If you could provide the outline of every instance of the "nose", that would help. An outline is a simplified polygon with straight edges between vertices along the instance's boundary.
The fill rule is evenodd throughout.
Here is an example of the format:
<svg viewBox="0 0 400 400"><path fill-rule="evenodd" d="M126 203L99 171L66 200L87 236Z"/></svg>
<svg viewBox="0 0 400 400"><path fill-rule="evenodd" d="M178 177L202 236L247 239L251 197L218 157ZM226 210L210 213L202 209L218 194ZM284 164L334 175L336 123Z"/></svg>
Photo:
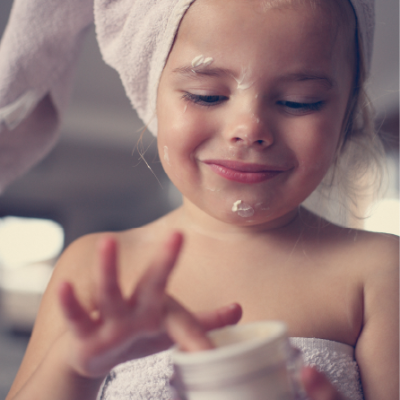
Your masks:
<svg viewBox="0 0 400 400"><path fill-rule="evenodd" d="M261 114L249 112L251 113L242 113L235 116L227 130L227 137L231 144L237 146L258 148L263 149L271 146L274 142L274 136L270 126L265 121Z"/></svg>

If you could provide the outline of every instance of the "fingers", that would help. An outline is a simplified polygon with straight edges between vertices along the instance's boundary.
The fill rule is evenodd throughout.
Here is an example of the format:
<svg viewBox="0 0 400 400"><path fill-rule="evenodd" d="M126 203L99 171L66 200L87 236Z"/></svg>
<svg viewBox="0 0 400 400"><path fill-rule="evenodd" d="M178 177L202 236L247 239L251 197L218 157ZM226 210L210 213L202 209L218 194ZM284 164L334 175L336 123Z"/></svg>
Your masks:
<svg viewBox="0 0 400 400"><path fill-rule="evenodd" d="M98 282L97 305L102 315L116 316L123 311L122 304L123 300L118 280L118 273L117 269L118 265L117 254L117 244L115 239L111 237L105 237L99 244L98 250L99 262L97 278Z"/></svg>
<svg viewBox="0 0 400 400"><path fill-rule="evenodd" d="M59 298L61 307L64 314L72 330L79 336L83 336L91 332L95 326L95 322L92 320L88 314L82 307L76 298L72 285L67 282L61 284L59 291Z"/></svg>
<svg viewBox="0 0 400 400"><path fill-rule="evenodd" d="M304 367L301 373L301 377L304 388L308 395L311 400L343 400L343 398L334 387L323 373L318 372L316 369L309 367Z"/></svg>
<svg viewBox="0 0 400 400"><path fill-rule="evenodd" d="M137 304L148 313L153 313L153 317L158 312L165 316L165 326L170 337L174 341L185 351L198 351L214 348L206 333L207 330L223 327L227 325L236 323L240 320L242 313L241 307L237 304L233 304L212 312L199 314L200 321L175 301L167 296L165 292L169 276L177 260L183 241L182 234L176 232L172 234L161 250L159 255L145 273L138 284L131 301Z"/></svg>
<svg viewBox="0 0 400 400"><path fill-rule="evenodd" d="M183 243L183 237L181 233L175 232L169 238L162 247L156 258L141 278L133 295L132 302L138 302L144 305L158 304L159 305L165 302L165 292L169 276L176 262Z"/></svg>
<svg viewBox="0 0 400 400"><path fill-rule="evenodd" d="M172 340L176 342L182 350L191 352L212 349L214 346L206 334L206 331L213 329L221 328L238 322L242 315L242 309L240 305L235 303L220 308L214 311L200 313L195 316L191 314L172 298L168 310L171 315L167 318L166 325L168 333Z"/></svg>
<svg viewBox="0 0 400 400"><path fill-rule="evenodd" d="M242 309L240 305L236 303L231 304L209 312L204 312L196 314L196 317L199 321L202 326L206 331L210 330L224 327L228 325L232 325L237 323L241 319L242 315Z"/></svg>
<svg viewBox="0 0 400 400"><path fill-rule="evenodd" d="M166 312L167 312L165 323L166 330L171 339L179 346L181 350L191 352L212 349L214 346L206 334L205 330L199 321L195 317L176 301L172 299L169 299Z"/></svg>
<svg viewBox="0 0 400 400"><path fill-rule="evenodd" d="M97 295L96 302L100 316L117 317L119 313L123 312L121 305L123 301L118 281L117 266L117 244L114 238L108 237L99 242L98 253L97 284ZM98 320L93 318L89 314L80 304L75 295L73 287L70 283L65 282L60 286L59 293L59 298L63 312L72 330L79 336L83 336L90 333L97 326Z"/></svg>

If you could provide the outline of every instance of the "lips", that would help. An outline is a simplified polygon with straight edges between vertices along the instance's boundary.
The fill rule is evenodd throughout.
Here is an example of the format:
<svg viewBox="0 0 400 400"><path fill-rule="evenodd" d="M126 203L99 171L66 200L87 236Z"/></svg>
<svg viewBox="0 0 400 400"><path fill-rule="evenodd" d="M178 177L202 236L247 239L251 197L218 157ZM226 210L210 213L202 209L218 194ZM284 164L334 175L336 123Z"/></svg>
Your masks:
<svg viewBox="0 0 400 400"><path fill-rule="evenodd" d="M228 160L207 160L202 162L209 166L213 172L229 180L238 182L251 184L252 183L259 183L273 178L287 170L288 169L277 166L273 166L251 163L246 163Z"/></svg>

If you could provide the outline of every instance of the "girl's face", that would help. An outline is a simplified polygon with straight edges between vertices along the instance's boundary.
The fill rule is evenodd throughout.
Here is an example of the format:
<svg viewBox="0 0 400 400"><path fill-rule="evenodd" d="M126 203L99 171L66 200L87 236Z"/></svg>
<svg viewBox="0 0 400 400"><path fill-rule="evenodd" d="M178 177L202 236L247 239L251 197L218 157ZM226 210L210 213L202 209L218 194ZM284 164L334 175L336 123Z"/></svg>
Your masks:
<svg viewBox="0 0 400 400"><path fill-rule="evenodd" d="M158 123L158 144L161 160L168 175L183 195L185 202L220 220L238 225L284 222L296 212L298 206L319 184L333 161L340 136L352 84L354 67L349 54L352 47L352 38L323 9L302 5L291 7L267 9L265 1L253 0L197 0L189 9L182 22L159 84L157 107Z"/></svg>

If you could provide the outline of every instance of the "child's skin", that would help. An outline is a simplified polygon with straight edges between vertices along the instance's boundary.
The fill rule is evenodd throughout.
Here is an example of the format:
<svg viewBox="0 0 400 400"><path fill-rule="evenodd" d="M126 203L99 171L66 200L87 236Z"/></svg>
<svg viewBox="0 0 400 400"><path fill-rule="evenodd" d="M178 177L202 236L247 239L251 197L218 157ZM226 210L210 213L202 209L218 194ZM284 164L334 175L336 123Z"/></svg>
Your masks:
<svg viewBox="0 0 400 400"><path fill-rule="evenodd" d="M366 400L396 400L398 396L398 240L393 236L346 229L330 224L298 206L318 185L334 158L341 134L354 76L354 45L352 29L336 26L333 17L320 9L302 5L264 11L265 2L236 0L196 0L184 18L160 81L157 110L159 125L158 144L164 168L183 195L184 203L181 208L142 228L114 234L96 234L77 240L61 257L45 295L25 358L7 399L94 399L104 377L118 363L165 349L174 341L189 351L210 348L210 344L204 335L205 330L238 322L242 310L237 304L206 313L198 313L238 302L243 310L242 322L279 318L287 323L290 336L328 339L355 346ZM311 400L341 399L339 395L322 374L308 368L303 371L303 380ZM190 72L191 61L200 54L215 59L209 66ZM255 212L246 218L231 210L238 199L250 206ZM270 172L262 173L254 164L261 165ZM249 164L259 172L249 172ZM182 233L186 241L181 251ZM169 156L163 157L165 145ZM245 163L232 165L225 161Z"/></svg>

